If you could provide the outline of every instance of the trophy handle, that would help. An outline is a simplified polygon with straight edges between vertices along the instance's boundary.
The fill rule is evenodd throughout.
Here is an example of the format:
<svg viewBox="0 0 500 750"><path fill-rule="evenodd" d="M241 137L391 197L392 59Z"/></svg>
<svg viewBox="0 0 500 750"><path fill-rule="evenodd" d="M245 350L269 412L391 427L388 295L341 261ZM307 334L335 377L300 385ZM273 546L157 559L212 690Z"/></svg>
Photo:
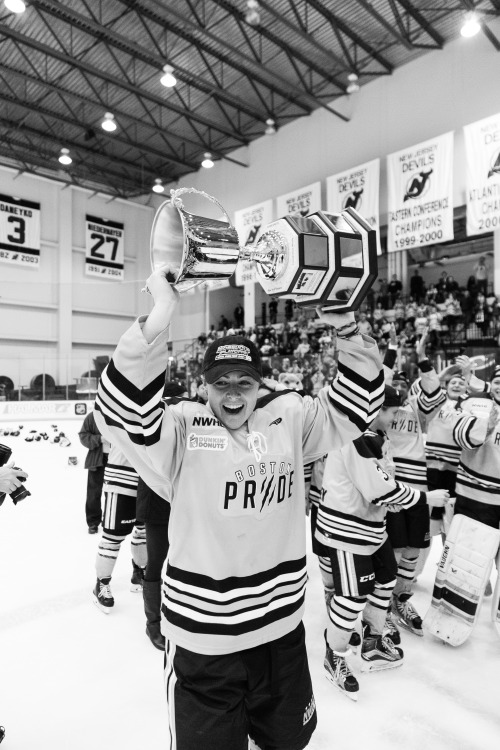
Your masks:
<svg viewBox="0 0 500 750"><path fill-rule="evenodd" d="M193 193L201 195L215 204L222 212L231 229L235 229L225 209L216 198L205 192L191 187L192 188L182 187L184 188L172 189L170 190L171 200L172 204L177 208L182 209L184 208L183 204L179 196L185 193Z"/></svg>

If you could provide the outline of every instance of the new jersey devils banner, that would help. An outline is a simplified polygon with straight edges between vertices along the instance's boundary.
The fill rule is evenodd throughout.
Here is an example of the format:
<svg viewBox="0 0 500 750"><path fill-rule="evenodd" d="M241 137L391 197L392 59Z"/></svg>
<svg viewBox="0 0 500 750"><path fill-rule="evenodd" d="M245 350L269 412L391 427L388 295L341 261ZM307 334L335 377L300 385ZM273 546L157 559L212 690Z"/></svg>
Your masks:
<svg viewBox="0 0 500 750"><path fill-rule="evenodd" d="M412 247L429 245L453 239L453 133L448 133L387 156L388 172L388 251L395 251Z"/></svg>
<svg viewBox="0 0 500 750"><path fill-rule="evenodd" d="M279 218L292 214L304 217L313 212L321 209L321 183L317 182L284 195L278 196L277 201L277 215Z"/></svg>
<svg viewBox="0 0 500 750"><path fill-rule="evenodd" d="M374 160L334 175L327 178L327 205L326 210L331 213L338 213L349 207L353 208L377 230L378 254L381 254L379 235L379 193L380 171L380 159Z"/></svg>
<svg viewBox="0 0 500 750"><path fill-rule="evenodd" d="M40 204L10 196L0 195L0 262L33 268L37 268L40 260Z"/></svg>
<svg viewBox="0 0 500 750"><path fill-rule="evenodd" d="M240 245L244 246L255 245L266 227L272 220L272 200L268 200L263 202L235 212L234 224L238 234ZM236 284L239 285L257 280L257 271L253 262L240 260L237 265L235 274Z"/></svg>
<svg viewBox="0 0 500 750"><path fill-rule="evenodd" d="M107 280L111 279L120 281L124 279L124 224L88 215L86 215L86 254L85 271L86 275L98 276Z"/></svg>
<svg viewBox="0 0 500 750"><path fill-rule="evenodd" d="M466 194L467 216L467 235L474 235L500 229L500 113L464 127L466 158Z"/></svg>

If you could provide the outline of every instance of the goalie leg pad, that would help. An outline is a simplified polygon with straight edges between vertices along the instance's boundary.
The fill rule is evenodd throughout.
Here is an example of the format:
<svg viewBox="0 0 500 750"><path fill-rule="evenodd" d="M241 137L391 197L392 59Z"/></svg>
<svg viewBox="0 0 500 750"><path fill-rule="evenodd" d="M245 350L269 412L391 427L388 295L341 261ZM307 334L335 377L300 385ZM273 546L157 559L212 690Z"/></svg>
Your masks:
<svg viewBox="0 0 500 750"><path fill-rule="evenodd" d="M499 547L500 539L500 531L460 514L453 518L443 550L436 576L430 609L424 619L424 625L433 635L454 646L461 645L467 639L475 624L486 584L489 579L493 561Z"/></svg>

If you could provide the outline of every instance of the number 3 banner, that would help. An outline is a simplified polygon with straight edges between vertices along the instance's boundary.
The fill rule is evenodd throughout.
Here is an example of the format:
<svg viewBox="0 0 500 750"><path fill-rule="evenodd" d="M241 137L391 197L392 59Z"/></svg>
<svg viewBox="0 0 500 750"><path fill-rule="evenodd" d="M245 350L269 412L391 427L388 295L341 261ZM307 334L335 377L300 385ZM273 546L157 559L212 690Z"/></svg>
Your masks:
<svg viewBox="0 0 500 750"><path fill-rule="evenodd" d="M124 279L124 224L86 215L86 259L85 268L86 275L97 276L108 279L112 279L120 281Z"/></svg>
<svg viewBox="0 0 500 750"><path fill-rule="evenodd" d="M0 262L24 266L32 268L38 267L40 259L40 204L8 196L0 195Z"/></svg>

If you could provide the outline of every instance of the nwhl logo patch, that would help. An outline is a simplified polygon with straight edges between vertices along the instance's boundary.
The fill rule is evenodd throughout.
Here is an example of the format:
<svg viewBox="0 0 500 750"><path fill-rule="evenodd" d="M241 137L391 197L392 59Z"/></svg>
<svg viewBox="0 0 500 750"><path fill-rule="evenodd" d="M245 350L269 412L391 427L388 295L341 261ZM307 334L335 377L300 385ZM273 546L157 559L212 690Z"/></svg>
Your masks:
<svg viewBox="0 0 500 750"><path fill-rule="evenodd" d="M190 433L187 442L187 446L188 450L204 450L223 451L227 449L228 445L228 438L225 436L198 435L194 433Z"/></svg>
<svg viewBox="0 0 500 750"><path fill-rule="evenodd" d="M234 359L240 359L252 362L252 360L249 348L244 345L241 344L237 345L221 345L217 350L215 360Z"/></svg>

